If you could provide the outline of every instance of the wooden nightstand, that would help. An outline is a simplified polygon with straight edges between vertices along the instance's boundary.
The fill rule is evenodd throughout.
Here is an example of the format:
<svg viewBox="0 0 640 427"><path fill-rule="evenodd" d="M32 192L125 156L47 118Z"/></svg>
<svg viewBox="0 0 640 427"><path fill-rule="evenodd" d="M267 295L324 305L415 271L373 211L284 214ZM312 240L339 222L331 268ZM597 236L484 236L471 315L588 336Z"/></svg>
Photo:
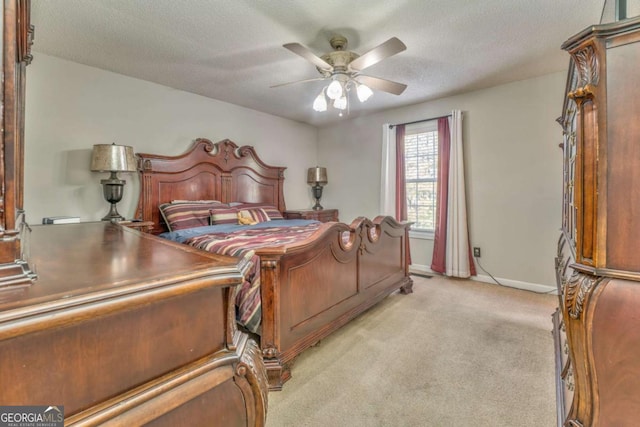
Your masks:
<svg viewBox="0 0 640 427"><path fill-rule="evenodd" d="M139 230L139 231L147 233L151 233L154 227L154 223L151 221L136 221L127 220L118 222L120 225Z"/></svg>
<svg viewBox="0 0 640 427"><path fill-rule="evenodd" d="M338 209L325 209L321 210L288 210L284 212L285 219L300 219L315 220L323 222L339 221L338 216Z"/></svg>

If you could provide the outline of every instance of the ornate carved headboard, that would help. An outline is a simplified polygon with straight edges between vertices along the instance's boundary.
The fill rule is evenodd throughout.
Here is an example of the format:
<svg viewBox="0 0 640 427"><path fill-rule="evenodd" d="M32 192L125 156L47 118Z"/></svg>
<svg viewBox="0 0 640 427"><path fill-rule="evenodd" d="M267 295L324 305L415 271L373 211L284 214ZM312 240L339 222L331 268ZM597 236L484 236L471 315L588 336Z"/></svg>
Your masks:
<svg viewBox="0 0 640 427"><path fill-rule="evenodd" d="M227 139L214 143L206 139L200 138L195 140L190 150L181 155L173 157L141 153L137 153L141 192L135 218L154 222L154 234L168 231L159 212L159 205L176 200L218 200L225 203L236 202L264 203L276 206L282 213L285 209L283 187L285 167L275 167L266 165L257 155L253 147L249 146L238 147L235 143Z"/></svg>

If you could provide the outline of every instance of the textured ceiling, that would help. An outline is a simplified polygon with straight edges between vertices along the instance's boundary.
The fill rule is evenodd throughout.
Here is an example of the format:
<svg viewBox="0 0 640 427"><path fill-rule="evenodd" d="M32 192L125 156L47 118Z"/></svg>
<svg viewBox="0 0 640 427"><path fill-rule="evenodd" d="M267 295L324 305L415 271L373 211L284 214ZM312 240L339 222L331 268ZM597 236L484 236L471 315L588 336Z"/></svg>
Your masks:
<svg viewBox="0 0 640 427"><path fill-rule="evenodd" d="M281 46L286 43L299 42L319 55L331 50L328 40L335 33L348 37L349 49L361 54L394 36L406 43L407 50L366 69L366 74L407 84L409 88L400 96L377 92L364 104L352 99L350 117L424 101L566 69L569 56L560 50L561 43L570 36L600 21L604 0L396 0L181 0L32 0L32 22L36 27L34 51L62 58L317 126L322 126L339 120L335 110L319 113L312 110L312 102L324 84L320 81L270 88L276 84L320 76L314 66Z"/></svg>

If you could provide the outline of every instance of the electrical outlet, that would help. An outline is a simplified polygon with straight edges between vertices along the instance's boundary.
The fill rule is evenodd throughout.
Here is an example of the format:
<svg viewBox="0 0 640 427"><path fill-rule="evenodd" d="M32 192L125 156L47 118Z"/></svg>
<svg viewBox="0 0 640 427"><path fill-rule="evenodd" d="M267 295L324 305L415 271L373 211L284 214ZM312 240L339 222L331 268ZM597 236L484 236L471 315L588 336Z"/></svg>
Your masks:
<svg viewBox="0 0 640 427"><path fill-rule="evenodd" d="M481 257L481 251L480 247L474 247L473 250L473 256L477 258Z"/></svg>

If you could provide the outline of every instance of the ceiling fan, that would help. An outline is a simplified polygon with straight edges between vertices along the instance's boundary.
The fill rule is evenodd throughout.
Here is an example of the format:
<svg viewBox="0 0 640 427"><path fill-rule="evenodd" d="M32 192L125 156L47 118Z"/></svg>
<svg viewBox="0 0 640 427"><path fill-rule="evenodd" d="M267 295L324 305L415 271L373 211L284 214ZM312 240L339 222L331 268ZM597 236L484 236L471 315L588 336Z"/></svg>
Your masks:
<svg viewBox="0 0 640 427"><path fill-rule="evenodd" d="M283 47L313 63L322 77L308 79L270 86L273 88L292 84L322 80L331 80L330 84L324 88L314 101L313 108L317 111L327 111L327 98L332 101L335 108L342 111L348 109L348 92L355 87L358 99L362 102L366 101L373 93L371 88L397 95L401 94L408 87L404 84L376 77L361 74L362 70L375 64L406 49L404 43L397 38L393 37L361 55L346 49L347 45L347 39L339 34L330 38L330 45L334 50L319 57L306 47L298 43L292 43L284 44Z"/></svg>

